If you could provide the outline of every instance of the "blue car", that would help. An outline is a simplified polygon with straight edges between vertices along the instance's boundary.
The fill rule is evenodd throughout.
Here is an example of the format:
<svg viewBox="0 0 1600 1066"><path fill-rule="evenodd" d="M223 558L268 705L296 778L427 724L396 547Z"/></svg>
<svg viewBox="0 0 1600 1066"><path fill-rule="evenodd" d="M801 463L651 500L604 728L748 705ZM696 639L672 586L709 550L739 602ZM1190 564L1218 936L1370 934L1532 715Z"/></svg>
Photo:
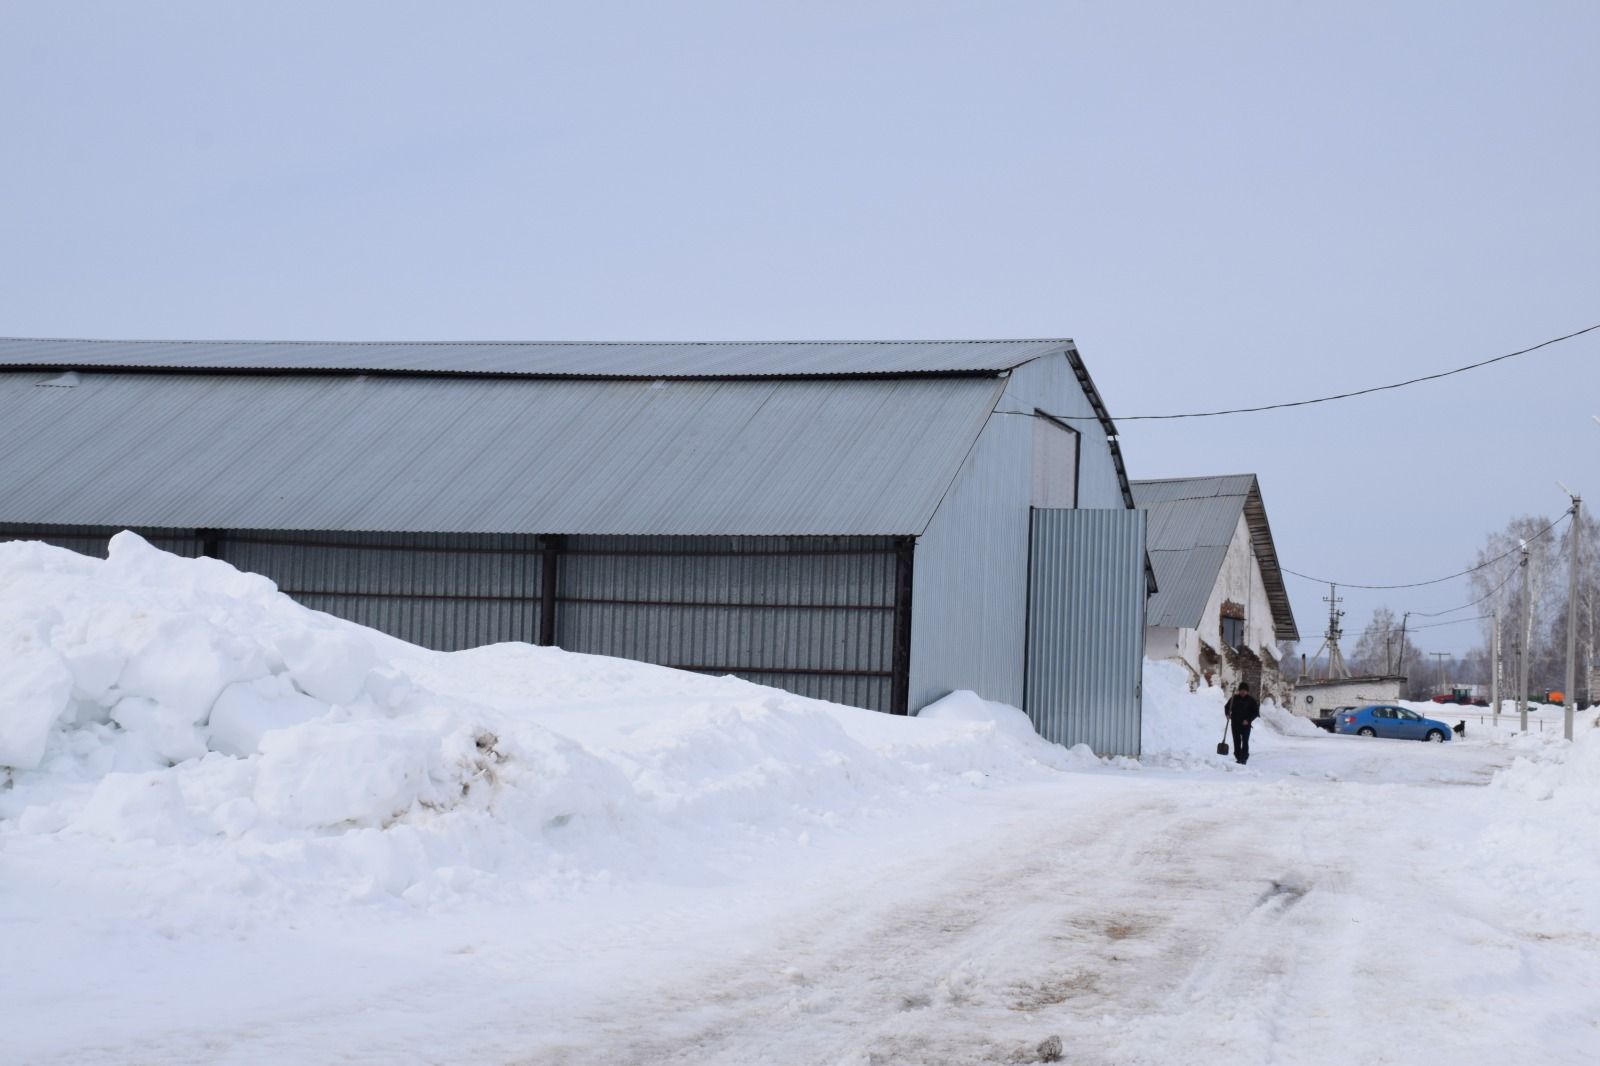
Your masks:
<svg viewBox="0 0 1600 1066"><path fill-rule="evenodd" d="M1336 716L1335 731L1342 734L1399 739L1411 739L1437 743L1448 742L1451 738L1451 727L1443 722L1422 716L1415 712L1398 706L1375 704L1341 712Z"/></svg>

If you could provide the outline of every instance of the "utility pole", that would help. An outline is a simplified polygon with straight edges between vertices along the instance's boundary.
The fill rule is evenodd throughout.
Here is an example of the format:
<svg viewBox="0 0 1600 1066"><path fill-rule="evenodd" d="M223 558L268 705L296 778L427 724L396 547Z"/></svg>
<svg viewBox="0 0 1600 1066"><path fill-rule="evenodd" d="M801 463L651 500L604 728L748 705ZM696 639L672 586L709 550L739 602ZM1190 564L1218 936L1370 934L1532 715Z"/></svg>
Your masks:
<svg viewBox="0 0 1600 1066"><path fill-rule="evenodd" d="M1399 659L1395 669L1395 675L1405 675L1405 661L1407 645L1406 635L1410 611L1403 613L1402 627L1400 632L1399 651Z"/></svg>
<svg viewBox="0 0 1600 1066"><path fill-rule="evenodd" d="M1576 612L1579 574L1579 554L1581 523L1581 496L1568 492L1572 502L1571 511L1572 519L1568 531L1570 546L1570 562L1567 629L1567 666L1563 699L1564 721L1564 738L1570 742L1573 738L1574 713L1576 700L1576 640L1577 618Z"/></svg>
<svg viewBox="0 0 1600 1066"><path fill-rule="evenodd" d="M1450 657L1450 653L1446 652L1427 653L1436 658L1438 662L1440 685L1439 691L1442 695L1446 690L1446 677L1444 667L1446 659Z"/></svg>
<svg viewBox="0 0 1600 1066"><path fill-rule="evenodd" d="M1336 585L1330 583L1330 595L1323 600L1330 604L1328 627L1323 644L1319 646L1310 659L1314 662L1325 648L1328 653L1327 679L1349 678L1349 671L1344 661L1338 642L1342 632L1339 621L1345 612L1338 610L1337 606L1343 599L1337 596ZM1303 659L1302 674L1306 670Z"/></svg>
<svg viewBox="0 0 1600 1066"><path fill-rule="evenodd" d="M1350 676L1339 646L1339 638L1343 634L1339 623L1345 612L1338 610L1338 605L1343 599L1336 594L1336 585L1330 584L1330 596L1325 599L1330 604L1330 614L1327 638L1329 649L1329 678L1341 678Z"/></svg>
<svg viewBox="0 0 1600 1066"><path fill-rule="evenodd" d="M1518 698L1520 731L1526 733L1528 728L1527 688L1528 654L1529 635L1531 628L1531 609L1529 585L1529 549L1525 539L1521 545L1519 567L1522 572L1522 618L1519 627Z"/></svg>

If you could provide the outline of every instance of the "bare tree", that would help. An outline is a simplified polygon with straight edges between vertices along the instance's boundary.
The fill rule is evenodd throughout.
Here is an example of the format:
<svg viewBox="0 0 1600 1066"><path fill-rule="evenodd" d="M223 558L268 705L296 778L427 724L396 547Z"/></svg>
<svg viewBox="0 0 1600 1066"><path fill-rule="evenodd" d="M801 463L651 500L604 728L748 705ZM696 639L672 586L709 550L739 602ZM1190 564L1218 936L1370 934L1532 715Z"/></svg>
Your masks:
<svg viewBox="0 0 1600 1066"><path fill-rule="evenodd" d="M1514 698L1517 658L1522 647L1528 647L1529 687L1535 689L1548 682L1545 677L1552 665L1549 627L1558 606L1551 592L1556 583L1549 581L1560 541L1550 534L1551 519L1527 515L1512 519L1502 530L1489 535L1475 562L1482 567L1470 576L1475 598L1487 597L1480 607L1487 615L1499 608L1502 656L1506 665L1505 694ZM1519 573L1520 555L1518 548L1527 545L1529 562L1525 574ZM1486 620L1486 632L1492 628L1492 621Z"/></svg>
<svg viewBox="0 0 1600 1066"><path fill-rule="evenodd" d="M1417 669L1420 654L1409 633L1402 636L1400 623L1389 606L1381 606L1374 611L1372 617L1361 633L1347 661L1353 673L1360 675L1380 675L1401 672L1405 669Z"/></svg>

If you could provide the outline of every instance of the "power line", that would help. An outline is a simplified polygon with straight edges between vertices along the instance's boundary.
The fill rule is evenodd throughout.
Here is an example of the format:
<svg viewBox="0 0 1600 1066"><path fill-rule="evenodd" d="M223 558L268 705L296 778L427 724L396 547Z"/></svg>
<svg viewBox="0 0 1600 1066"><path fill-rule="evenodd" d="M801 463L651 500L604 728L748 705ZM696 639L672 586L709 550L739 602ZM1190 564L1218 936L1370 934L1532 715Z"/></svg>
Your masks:
<svg viewBox="0 0 1600 1066"><path fill-rule="evenodd" d="M1364 584L1340 581L1305 574L1280 566L1282 572L1321 584L1336 584L1342 588L1352 588L1368 590L1393 590L1420 587L1442 583L1482 570L1521 550L1519 546L1477 565L1446 576L1424 581L1394 584ZM1554 521L1527 539L1531 541L1539 539L1553 530L1570 516L1569 511L1564 513Z"/></svg>
<svg viewBox="0 0 1600 1066"><path fill-rule="evenodd" d="M1472 617L1411 627L1411 632L1415 632L1439 627L1448 626L1477 621L1493 617L1492 615L1481 615Z"/></svg>
<svg viewBox="0 0 1600 1066"><path fill-rule="evenodd" d="M1518 571L1512 568L1503 580L1486 594L1469 603L1445 610L1434 612L1412 611L1408 613L1421 617L1438 617L1475 606L1483 602L1505 587Z"/></svg>
<svg viewBox="0 0 1600 1066"><path fill-rule="evenodd" d="M1260 412L1313 405L1362 396L1379 392L1398 389L1463 373L1534 352L1544 348L1600 329L1600 322L1561 336L1551 338L1529 347L1462 366L1398 382L1308 399L1238 408L1169 414L1112 416L1114 421L1191 419ZM1095 416L1067 416L1057 415L1052 417L1082 420L1095 420Z"/></svg>

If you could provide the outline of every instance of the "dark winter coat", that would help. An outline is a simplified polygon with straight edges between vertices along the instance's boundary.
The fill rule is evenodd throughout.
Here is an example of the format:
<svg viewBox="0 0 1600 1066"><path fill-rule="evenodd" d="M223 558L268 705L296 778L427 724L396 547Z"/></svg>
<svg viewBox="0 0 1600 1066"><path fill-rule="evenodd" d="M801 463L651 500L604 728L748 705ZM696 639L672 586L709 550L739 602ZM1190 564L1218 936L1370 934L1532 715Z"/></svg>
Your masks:
<svg viewBox="0 0 1600 1066"><path fill-rule="evenodd" d="M1228 700L1225 706L1225 713L1233 722L1252 722L1260 716L1259 702L1250 693L1237 693Z"/></svg>

